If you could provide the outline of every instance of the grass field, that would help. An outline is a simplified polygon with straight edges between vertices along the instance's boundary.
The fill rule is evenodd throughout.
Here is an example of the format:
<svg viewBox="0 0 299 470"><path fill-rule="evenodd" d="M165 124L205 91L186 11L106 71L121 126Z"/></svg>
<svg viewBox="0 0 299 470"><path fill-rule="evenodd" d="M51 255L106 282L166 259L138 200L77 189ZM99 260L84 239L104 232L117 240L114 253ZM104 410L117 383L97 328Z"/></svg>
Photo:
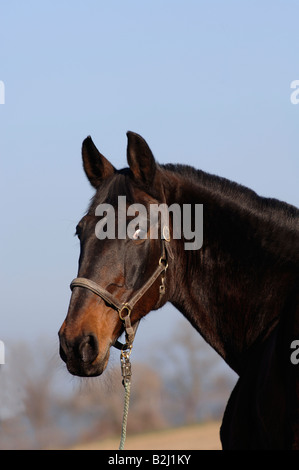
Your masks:
<svg viewBox="0 0 299 470"><path fill-rule="evenodd" d="M221 450L221 445L219 436L220 422L210 422L207 423L172 429L135 435L128 435L126 441L125 449L128 450ZM74 446L72 449L77 450L117 450L119 445L119 437L91 442L87 444Z"/></svg>

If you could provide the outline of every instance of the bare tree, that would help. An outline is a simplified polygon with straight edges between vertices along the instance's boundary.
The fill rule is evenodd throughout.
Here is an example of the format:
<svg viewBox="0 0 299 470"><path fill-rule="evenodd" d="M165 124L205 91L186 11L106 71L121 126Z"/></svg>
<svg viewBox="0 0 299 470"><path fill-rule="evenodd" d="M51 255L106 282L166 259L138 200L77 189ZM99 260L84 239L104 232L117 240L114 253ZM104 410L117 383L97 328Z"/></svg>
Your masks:
<svg viewBox="0 0 299 470"><path fill-rule="evenodd" d="M212 414L211 410L212 396L214 401L215 409L223 411L226 402L233 384L233 374L228 371L228 368L218 354L209 346L192 326L183 318L168 342L165 342L155 350L164 351L154 361L159 364L161 372L168 387L169 395L169 399L165 409L169 409L167 416L169 420L180 423L181 422L193 423L206 418ZM217 395L215 392L215 387L217 390ZM222 388L221 394L220 387Z"/></svg>
<svg viewBox="0 0 299 470"><path fill-rule="evenodd" d="M33 345L23 342L9 344L6 364L1 371L2 378L1 383L1 413L2 421L0 431L0 447L13 449L22 448L44 448L59 437L59 430L54 421L52 411L54 400L53 384L55 373L55 361L52 361L52 352L49 353L48 343L42 340Z"/></svg>
<svg viewBox="0 0 299 470"><path fill-rule="evenodd" d="M86 425L85 430L81 435L81 439L85 440L107 436L120 433L123 412L124 396L124 389L121 382L122 380L119 366L111 368L99 379L85 381L70 400L68 405L69 411L76 415L78 420L81 416L85 416L85 421ZM128 425L128 432L138 432L165 427L166 423L163 411L163 383L161 378L158 373L152 370L149 366L132 361L132 378L130 403Z"/></svg>

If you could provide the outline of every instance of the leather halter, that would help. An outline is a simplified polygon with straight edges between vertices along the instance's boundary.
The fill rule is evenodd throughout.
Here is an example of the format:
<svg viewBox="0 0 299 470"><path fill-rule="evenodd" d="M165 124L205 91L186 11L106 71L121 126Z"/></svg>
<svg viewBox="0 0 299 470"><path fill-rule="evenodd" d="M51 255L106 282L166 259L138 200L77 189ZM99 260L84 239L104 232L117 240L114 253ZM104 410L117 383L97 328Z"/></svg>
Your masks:
<svg viewBox="0 0 299 470"><path fill-rule="evenodd" d="M124 324L126 335L126 343L123 344L116 340L113 346L121 350L130 349L132 345L139 322L138 320L132 328L130 317L131 313L135 305L153 284L157 280L159 276L163 274L159 291L160 296L159 301L165 292L165 275L168 267L166 250L165 245L165 239L162 239L162 251L157 268L143 286L129 299L125 302L121 302L117 299L109 292L93 281L83 277L76 278L71 282L70 287L72 291L74 287L81 287L86 288L103 299L111 307L118 312L120 320L125 323Z"/></svg>

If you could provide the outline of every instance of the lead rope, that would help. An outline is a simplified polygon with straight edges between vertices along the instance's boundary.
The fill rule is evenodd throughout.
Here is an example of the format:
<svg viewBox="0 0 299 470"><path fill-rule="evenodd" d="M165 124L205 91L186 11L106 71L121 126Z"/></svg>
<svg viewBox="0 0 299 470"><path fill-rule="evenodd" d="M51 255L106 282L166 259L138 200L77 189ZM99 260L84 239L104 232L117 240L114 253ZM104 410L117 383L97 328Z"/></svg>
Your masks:
<svg viewBox="0 0 299 470"><path fill-rule="evenodd" d="M121 436L119 447L119 450L124 450L126 435L127 423L129 407L131 386L131 380L132 372L130 358L135 335L139 322L132 328L130 317L131 313L131 307L125 303L119 311L120 320L124 322L126 337L126 344L122 346L120 358L122 378L123 377L122 383L125 389L125 393L123 414ZM159 262L159 266L163 267L160 274L161 276L161 283L159 289L159 302L165 293L165 277L168 266L167 259L165 255L165 248L163 244L163 252ZM123 310L127 310L127 315L123 316ZM170 240L165 236L163 228L164 238L168 241ZM115 345L119 348L121 346Z"/></svg>
<svg viewBox="0 0 299 470"><path fill-rule="evenodd" d="M121 351L120 359L121 363L121 370L123 379L122 382L125 389L125 393L124 404L122 424L121 437L119 446L119 450L124 450L124 448L126 437L127 420L128 416L130 396L131 382L131 374L132 376L130 357L132 345L129 350Z"/></svg>

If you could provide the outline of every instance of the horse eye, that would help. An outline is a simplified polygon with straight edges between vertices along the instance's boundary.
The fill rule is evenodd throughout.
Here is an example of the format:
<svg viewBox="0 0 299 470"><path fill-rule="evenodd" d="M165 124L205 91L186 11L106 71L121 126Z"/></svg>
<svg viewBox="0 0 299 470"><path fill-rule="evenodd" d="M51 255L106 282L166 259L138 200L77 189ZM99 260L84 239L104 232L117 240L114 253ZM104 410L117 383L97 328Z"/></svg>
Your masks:
<svg viewBox="0 0 299 470"><path fill-rule="evenodd" d="M144 230L140 228L138 228L133 235L133 239L136 240L145 239L147 236L147 232Z"/></svg>

